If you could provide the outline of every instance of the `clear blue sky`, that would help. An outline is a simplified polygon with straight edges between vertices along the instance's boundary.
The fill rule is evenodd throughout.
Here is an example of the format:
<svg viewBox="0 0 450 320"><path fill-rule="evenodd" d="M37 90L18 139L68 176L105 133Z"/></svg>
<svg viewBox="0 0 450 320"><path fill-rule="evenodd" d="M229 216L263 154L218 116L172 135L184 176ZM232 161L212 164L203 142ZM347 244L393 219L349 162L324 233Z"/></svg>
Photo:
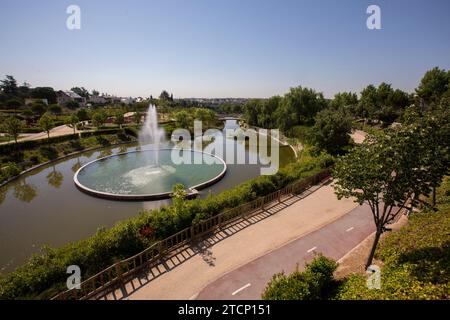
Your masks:
<svg viewBox="0 0 450 320"><path fill-rule="evenodd" d="M300 85L311 87L323 92L327 98L340 91L359 91L368 84L387 81L395 87L410 91L415 88L425 71L435 66L450 70L450 0L415 1L411 0L370 1L360 0L303 1L297 0L264 1L242 0L129 0L125 1L81 0L2 0L0 7L0 77L12 73L20 83L27 81L33 86L51 86L57 89L69 89L73 86L80 86L122 96L141 96L158 95L162 89L167 89L177 97L265 97L286 92L290 87ZM382 15L382 30L367 30L366 25L366 9L370 3L380 5ZM81 31L69 31L66 27L66 7L75 3L81 7Z"/></svg>

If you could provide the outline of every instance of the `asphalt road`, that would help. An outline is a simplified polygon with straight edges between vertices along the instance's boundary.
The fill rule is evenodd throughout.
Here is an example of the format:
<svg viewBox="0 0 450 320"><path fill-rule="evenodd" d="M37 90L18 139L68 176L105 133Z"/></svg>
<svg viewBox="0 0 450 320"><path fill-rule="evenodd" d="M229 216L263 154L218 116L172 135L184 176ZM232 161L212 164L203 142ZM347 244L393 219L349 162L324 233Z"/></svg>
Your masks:
<svg viewBox="0 0 450 320"><path fill-rule="evenodd" d="M263 290L274 274L284 271L288 274L298 268L302 270L306 261L310 261L318 252L337 261L375 231L372 215L369 206L365 205L357 207L342 217L320 229L295 240L226 274L208 285L200 291L196 299L202 300L215 299L239 300L248 299L260 299Z"/></svg>

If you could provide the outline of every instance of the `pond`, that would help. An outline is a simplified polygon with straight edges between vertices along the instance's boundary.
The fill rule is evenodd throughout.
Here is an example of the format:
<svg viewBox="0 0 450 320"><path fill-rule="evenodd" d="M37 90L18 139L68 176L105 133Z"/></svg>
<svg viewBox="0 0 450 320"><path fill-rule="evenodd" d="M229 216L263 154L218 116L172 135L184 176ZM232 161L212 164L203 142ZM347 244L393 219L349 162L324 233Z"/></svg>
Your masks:
<svg viewBox="0 0 450 320"><path fill-rule="evenodd" d="M137 215L140 210L158 208L162 205L170 203L170 199L147 201L120 201L97 198L82 192L75 186L73 176L80 167L99 158L121 153L145 149L150 146L139 146L136 142L82 153L51 164L33 171L12 182L0 189L0 273L9 272L27 260L33 253L37 253L43 245L57 247L91 236L99 227L111 227L117 222ZM223 178L214 184L199 191L199 196L204 197L210 194L216 194L260 175L261 164L227 164L227 171ZM280 146L280 167L296 159L292 150L289 146ZM236 149L239 142L221 132L223 139L215 139L210 145L222 143ZM253 151L246 142L245 149L245 154L248 159ZM226 120L225 128L233 127L237 125L234 120ZM172 143L167 143L164 147L173 147Z"/></svg>

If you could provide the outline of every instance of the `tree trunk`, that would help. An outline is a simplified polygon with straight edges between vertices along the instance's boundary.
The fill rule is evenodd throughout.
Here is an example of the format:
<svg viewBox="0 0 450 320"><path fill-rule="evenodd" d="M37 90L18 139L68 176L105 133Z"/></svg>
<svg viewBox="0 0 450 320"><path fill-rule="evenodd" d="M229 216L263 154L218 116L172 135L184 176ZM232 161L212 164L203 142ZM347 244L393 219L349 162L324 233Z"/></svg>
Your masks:
<svg viewBox="0 0 450 320"><path fill-rule="evenodd" d="M380 227L377 227L377 229L371 251L366 263L366 269L371 265L373 260L374 256L380 237L382 233L381 229L381 225Z"/></svg>

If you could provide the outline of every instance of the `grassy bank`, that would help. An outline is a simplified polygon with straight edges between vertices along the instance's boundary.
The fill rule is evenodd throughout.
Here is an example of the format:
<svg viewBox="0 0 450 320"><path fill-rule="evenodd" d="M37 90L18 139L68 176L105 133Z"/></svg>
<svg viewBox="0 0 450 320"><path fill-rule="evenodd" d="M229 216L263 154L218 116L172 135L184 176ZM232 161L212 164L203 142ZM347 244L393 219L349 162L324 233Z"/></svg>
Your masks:
<svg viewBox="0 0 450 320"><path fill-rule="evenodd" d="M36 141L28 141L20 143L17 145L3 145L0 154L0 183L5 181L23 171L34 166L50 161L71 153L97 147L106 147L115 144L134 140L132 132L117 130L106 130L102 131L86 132L81 134L81 138L78 134L58 137Z"/></svg>
<svg viewBox="0 0 450 320"><path fill-rule="evenodd" d="M296 180L310 176L320 171L332 163L332 158L327 155L312 156L305 150L297 162L293 163L282 169L277 174L270 176L262 176L239 185L234 188L204 199L184 201L182 206L168 206L155 210L142 212L137 216L119 223L111 229L101 229L94 235L87 239L69 244L58 249L45 248L42 254L33 256L28 262L11 273L4 275L0 278L0 299L10 299L27 298L31 299L48 298L65 289L65 284L67 276L66 269L68 265L77 265L81 268L83 280L99 272L116 261L133 255L141 251L157 241L175 233L202 219L208 218L221 212L275 191Z"/></svg>

